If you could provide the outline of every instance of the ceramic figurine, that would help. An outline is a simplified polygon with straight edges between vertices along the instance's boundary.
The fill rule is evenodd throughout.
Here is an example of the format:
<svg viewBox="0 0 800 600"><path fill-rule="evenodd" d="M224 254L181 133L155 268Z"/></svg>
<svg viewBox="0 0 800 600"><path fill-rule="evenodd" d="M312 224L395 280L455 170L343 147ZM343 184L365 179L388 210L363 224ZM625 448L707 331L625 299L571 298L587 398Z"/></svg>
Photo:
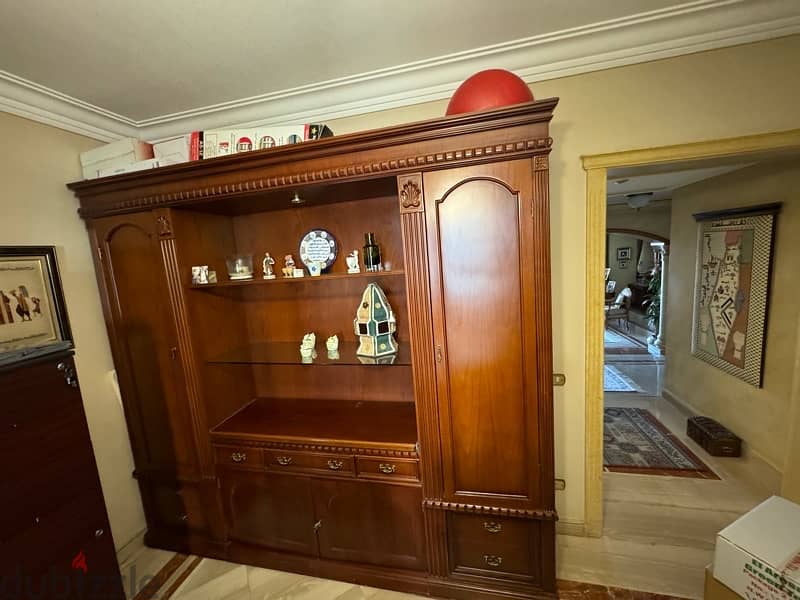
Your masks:
<svg viewBox="0 0 800 600"><path fill-rule="evenodd" d="M346 263L348 268L347 273L351 274L356 273L360 273L360 267L358 255L358 250L354 250L351 254L346 257Z"/></svg>
<svg viewBox="0 0 800 600"><path fill-rule="evenodd" d="M292 254L287 254L284 259L284 266L282 270L283 276L289 278L294 277L295 264Z"/></svg>
<svg viewBox="0 0 800 600"><path fill-rule="evenodd" d="M308 261L307 266L309 273L312 277L317 277L321 275L322 270L325 264L317 261Z"/></svg>
<svg viewBox="0 0 800 600"><path fill-rule="evenodd" d="M275 264L275 260L270 256L269 252L266 252L263 261L262 260L263 279L275 279L275 273L274 275L273 265Z"/></svg>
<svg viewBox="0 0 800 600"><path fill-rule="evenodd" d="M339 341L338 336L334 335L326 339L326 346L329 359L338 360L340 357L338 350Z"/></svg>
<svg viewBox="0 0 800 600"><path fill-rule="evenodd" d="M315 348L316 338L313 332L304 335L300 348L300 353L303 358L314 358L316 355Z"/></svg>
<svg viewBox="0 0 800 600"><path fill-rule="evenodd" d="M397 353L398 347L393 335L396 330L396 322L394 314L381 288L376 283L369 283L364 292L354 320L354 330L359 339L359 345L356 355L370 357L379 357Z"/></svg>

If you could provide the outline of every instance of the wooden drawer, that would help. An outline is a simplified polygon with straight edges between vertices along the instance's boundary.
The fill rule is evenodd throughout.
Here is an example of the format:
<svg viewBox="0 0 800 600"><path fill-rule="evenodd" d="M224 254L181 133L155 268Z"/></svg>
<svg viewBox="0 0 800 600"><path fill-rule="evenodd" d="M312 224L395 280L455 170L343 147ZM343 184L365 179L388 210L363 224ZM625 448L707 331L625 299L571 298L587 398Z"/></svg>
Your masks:
<svg viewBox="0 0 800 600"><path fill-rule="evenodd" d="M539 524L535 521L519 519L505 519L481 515L471 515L449 514L448 519L451 570L455 573L489 576L500 572L505 576L516 576L524 580L538 579Z"/></svg>
<svg viewBox="0 0 800 600"><path fill-rule="evenodd" d="M264 460L262 448L229 446L214 446L215 460L216 464L220 465L233 466L245 468L256 468L261 469L264 465Z"/></svg>
<svg viewBox="0 0 800 600"><path fill-rule="evenodd" d="M264 461L269 470L277 472L302 472L335 474L349 476L354 476L355 472L354 457L346 455L297 452L269 450L264 450Z"/></svg>
<svg viewBox="0 0 800 600"><path fill-rule="evenodd" d="M384 459L358 456L357 460L358 477L369 479L394 480L402 480L419 481L419 466L418 461L412 460Z"/></svg>

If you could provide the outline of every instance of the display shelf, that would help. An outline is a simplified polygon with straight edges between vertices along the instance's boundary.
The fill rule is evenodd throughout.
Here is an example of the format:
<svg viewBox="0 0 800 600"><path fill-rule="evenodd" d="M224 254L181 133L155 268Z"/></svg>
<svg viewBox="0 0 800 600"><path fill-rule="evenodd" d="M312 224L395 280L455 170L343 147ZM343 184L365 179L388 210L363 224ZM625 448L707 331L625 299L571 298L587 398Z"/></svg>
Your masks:
<svg viewBox="0 0 800 600"><path fill-rule="evenodd" d="M363 357L356 354L358 342L339 342L338 358L329 357L324 339L317 339L317 356L304 363L299 351L300 342L258 342L242 346L207 360L208 364L263 364L286 365L321 366L407 366L412 364L409 343L398 343L399 349L395 355L376 358Z"/></svg>
<svg viewBox="0 0 800 600"><path fill-rule="evenodd" d="M359 402L343 400L313 400L257 398L211 430L211 437L218 440L230 438L264 442L305 443L313 444L394 449L414 452L417 439L417 434L414 404L401 402Z"/></svg>
<svg viewBox="0 0 800 600"><path fill-rule="evenodd" d="M366 278L378 279L387 278L401 277L405 275L404 270L393 270L391 271L365 272L349 274L350 273L339 273L325 274L315 277L307 275L301 278L290 278L277 275L275 279L270 280L257 277L247 280L232 281L228 280L216 283L202 284L193 284L189 286L192 289L210 289L230 287L243 287L255 285L302 284L307 282L318 283L325 281L336 280Z"/></svg>

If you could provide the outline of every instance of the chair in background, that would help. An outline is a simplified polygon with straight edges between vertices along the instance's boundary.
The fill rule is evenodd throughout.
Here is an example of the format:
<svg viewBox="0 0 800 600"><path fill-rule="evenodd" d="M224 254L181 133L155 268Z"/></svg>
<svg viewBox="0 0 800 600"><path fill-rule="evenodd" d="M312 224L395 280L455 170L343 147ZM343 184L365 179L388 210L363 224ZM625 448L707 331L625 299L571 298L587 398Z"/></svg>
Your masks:
<svg viewBox="0 0 800 600"><path fill-rule="evenodd" d="M630 331L630 310L632 294L631 288L625 287L619 294L615 300L606 303L605 310L605 325L608 326L609 320L617 320L617 324L620 325L624 319L625 331Z"/></svg>

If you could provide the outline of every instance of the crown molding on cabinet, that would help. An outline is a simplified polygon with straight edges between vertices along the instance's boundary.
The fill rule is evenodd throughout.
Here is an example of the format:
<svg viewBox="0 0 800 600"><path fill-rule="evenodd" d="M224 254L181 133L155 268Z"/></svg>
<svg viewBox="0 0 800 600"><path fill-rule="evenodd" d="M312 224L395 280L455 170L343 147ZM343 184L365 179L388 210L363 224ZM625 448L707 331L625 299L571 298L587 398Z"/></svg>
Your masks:
<svg viewBox="0 0 800 600"><path fill-rule="evenodd" d="M239 125L249 126L296 122L323 121L448 98L459 84L469 75L486 68L505 68L515 72L529 83L785 36L800 33L800 5L794 0L698 0L676 6L392 67L185 111L136 121L0 70L0 110L15 114L103 141L129 136L155 141L195 130Z"/></svg>

